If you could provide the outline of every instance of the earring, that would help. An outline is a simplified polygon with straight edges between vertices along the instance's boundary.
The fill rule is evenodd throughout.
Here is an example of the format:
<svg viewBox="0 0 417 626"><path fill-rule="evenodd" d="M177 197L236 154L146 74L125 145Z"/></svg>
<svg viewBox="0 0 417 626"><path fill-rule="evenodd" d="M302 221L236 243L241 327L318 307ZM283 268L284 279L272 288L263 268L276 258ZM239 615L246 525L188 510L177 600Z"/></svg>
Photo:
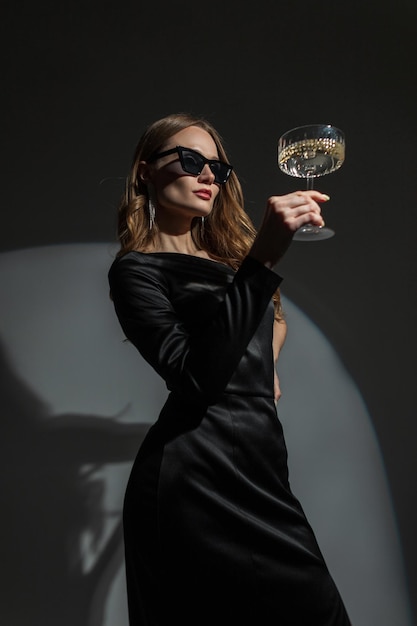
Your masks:
<svg viewBox="0 0 417 626"><path fill-rule="evenodd" d="M150 197L148 199L149 223L149 230L152 230L155 220L155 207Z"/></svg>
<svg viewBox="0 0 417 626"><path fill-rule="evenodd" d="M200 226L200 233L202 237L204 234L205 217L203 216L201 217Z"/></svg>

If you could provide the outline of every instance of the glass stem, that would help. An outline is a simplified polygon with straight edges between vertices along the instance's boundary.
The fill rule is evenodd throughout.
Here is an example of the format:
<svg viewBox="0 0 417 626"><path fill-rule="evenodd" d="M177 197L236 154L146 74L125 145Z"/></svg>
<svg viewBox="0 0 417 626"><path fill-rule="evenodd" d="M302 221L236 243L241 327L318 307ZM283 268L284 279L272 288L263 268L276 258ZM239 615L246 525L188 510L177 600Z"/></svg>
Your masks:
<svg viewBox="0 0 417 626"><path fill-rule="evenodd" d="M306 189L308 190L312 190L314 187L314 177L312 176L307 176L306 181L307 181L306 185Z"/></svg>
<svg viewBox="0 0 417 626"><path fill-rule="evenodd" d="M313 233L315 234L318 229L318 228L313 226L311 223L306 223L302 229L303 231L304 229L304 233ZM306 180L306 190L312 190L314 186L314 177L310 175L307 175Z"/></svg>

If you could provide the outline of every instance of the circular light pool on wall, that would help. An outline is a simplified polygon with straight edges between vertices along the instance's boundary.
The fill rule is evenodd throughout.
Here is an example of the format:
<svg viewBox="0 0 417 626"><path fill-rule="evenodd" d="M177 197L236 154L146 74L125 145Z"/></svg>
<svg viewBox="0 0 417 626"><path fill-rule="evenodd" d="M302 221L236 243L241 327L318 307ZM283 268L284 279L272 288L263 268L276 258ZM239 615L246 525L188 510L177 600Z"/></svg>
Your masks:
<svg viewBox="0 0 417 626"><path fill-rule="evenodd" d="M81 586L106 552L111 552L119 523L124 489L134 453L132 446L119 444L131 433L138 446L149 424L154 421L167 394L164 384L123 337L108 293L107 272L116 251L111 244L74 244L19 250L0 255L0 275L3 294L0 329L0 339L4 348L3 368L37 399L34 413L9 429L36 423L42 424L45 432L62 429L61 444L68 455L70 438L76 433L85 450L77 459L79 477L91 503L82 525L62 527L73 553L62 555L62 562L80 559L79 582ZM289 331L278 366L283 395L277 407L289 448L290 480L293 490L302 503L355 626L411 625L401 553L381 455L366 407L354 383L326 338L297 306L284 297ZM127 625L122 555L117 544L118 557L102 563L88 601L86 624L95 624L100 614L102 626ZM32 458L22 458L22 463L40 462L34 449ZM21 485L12 485L19 493Z"/></svg>

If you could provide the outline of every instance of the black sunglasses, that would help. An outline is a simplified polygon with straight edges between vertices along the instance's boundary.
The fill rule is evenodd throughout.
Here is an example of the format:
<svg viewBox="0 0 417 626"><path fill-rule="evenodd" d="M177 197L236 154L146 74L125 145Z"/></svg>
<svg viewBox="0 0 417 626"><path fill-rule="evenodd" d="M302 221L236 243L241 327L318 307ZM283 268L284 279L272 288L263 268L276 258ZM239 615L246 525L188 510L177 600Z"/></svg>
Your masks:
<svg viewBox="0 0 417 626"><path fill-rule="evenodd" d="M147 159L148 164L158 159L171 154L177 153L183 170L185 172L192 175L197 176L201 173L205 165L207 164L214 175L214 181L219 184L223 184L226 183L232 171L233 166L227 163L214 159L207 159L197 151L180 146L174 148L154 155Z"/></svg>

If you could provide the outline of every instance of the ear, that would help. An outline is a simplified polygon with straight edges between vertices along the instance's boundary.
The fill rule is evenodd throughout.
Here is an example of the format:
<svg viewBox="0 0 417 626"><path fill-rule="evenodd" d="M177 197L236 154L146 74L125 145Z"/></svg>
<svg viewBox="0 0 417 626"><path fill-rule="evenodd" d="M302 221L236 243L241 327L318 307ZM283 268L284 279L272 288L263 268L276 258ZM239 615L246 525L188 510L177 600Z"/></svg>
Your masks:
<svg viewBox="0 0 417 626"><path fill-rule="evenodd" d="M149 165L145 161L141 161L138 163L137 172L137 177L142 183L146 184L150 180L150 176Z"/></svg>

